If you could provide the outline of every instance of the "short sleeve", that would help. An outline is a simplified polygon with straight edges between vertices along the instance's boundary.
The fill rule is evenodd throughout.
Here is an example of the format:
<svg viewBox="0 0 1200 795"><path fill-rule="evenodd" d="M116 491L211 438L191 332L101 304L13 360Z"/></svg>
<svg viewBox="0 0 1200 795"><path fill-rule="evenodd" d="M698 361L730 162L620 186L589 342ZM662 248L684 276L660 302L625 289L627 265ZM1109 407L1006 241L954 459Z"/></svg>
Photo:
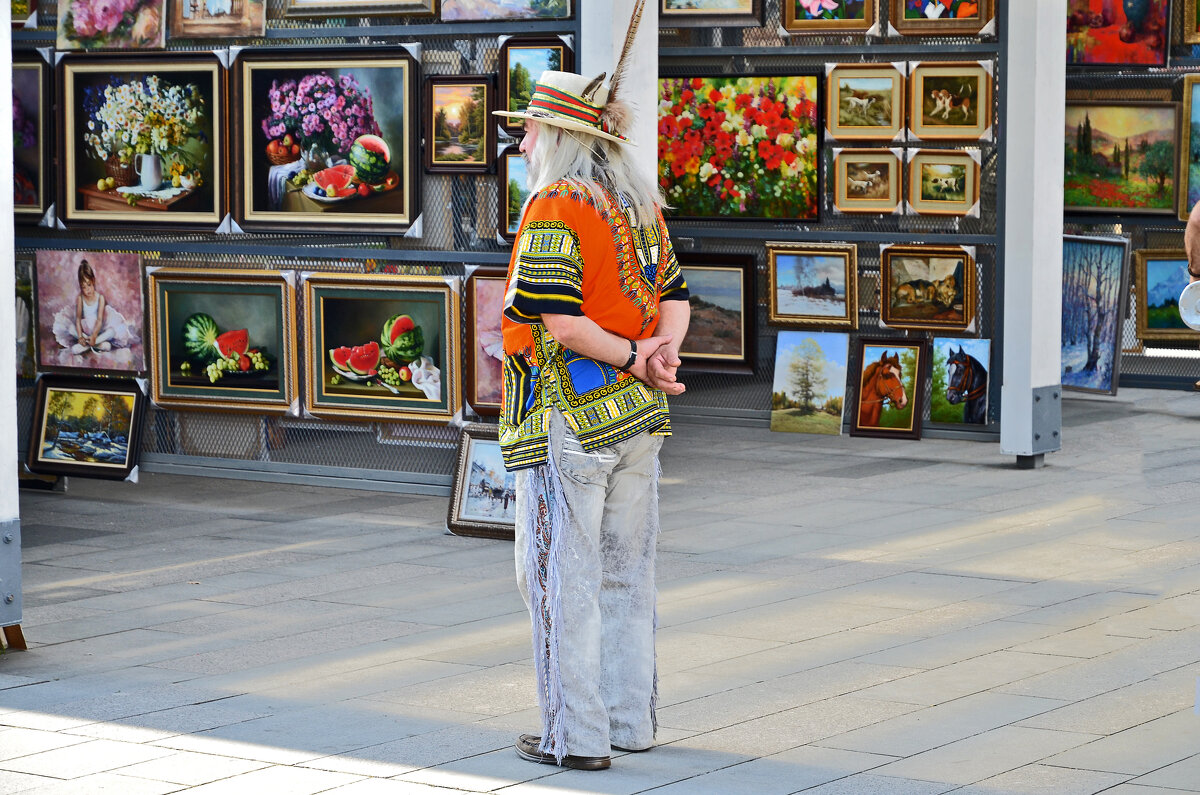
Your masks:
<svg viewBox="0 0 1200 795"><path fill-rule="evenodd" d="M518 239L515 269L505 298L504 315L513 322L528 324L540 322L542 314L583 315L582 304L583 259L577 232L561 220L527 220Z"/></svg>
<svg viewBox="0 0 1200 795"><path fill-rule="evenodd" d="M658 224L659 230L661 251L660 256L661 288L659 294L659 301L681 300L688 301L690 295L686 281L677 260L664 222L660 214Z"/></svg>

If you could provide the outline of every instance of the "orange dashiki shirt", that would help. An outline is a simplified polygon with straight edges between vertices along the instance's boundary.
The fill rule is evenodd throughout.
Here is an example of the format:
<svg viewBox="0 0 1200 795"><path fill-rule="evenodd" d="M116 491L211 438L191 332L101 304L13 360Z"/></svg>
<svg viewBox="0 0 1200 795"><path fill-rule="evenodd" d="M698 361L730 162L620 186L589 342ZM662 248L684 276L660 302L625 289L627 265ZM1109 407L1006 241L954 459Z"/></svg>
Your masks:
<svg viewBox="0 0 1200 795"><path fill-rule="evenodd" d="M636 227L634 213L626 202L609 193L600 207L588 192L564 180L539 191L527 204L510 262L502 326L505 353L503 410L500 420L500 445L508 470L538 466L547 460L550 411L558 407L586 451L609 445L646 431L665 436L671 433L666 395L606 363L580 355L555 341L541 321L542 313L586 316L611 333L636 340L654 336L660 300L689 300L688 289L673 252L661 213L652 227Z"/></svg>

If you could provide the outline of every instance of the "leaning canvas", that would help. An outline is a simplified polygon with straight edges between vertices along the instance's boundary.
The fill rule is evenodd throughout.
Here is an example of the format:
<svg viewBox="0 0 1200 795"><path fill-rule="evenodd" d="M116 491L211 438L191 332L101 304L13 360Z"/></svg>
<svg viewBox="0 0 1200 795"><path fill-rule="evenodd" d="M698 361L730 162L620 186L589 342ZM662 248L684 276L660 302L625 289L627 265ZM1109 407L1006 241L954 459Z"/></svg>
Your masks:
<svg viewBox="0 0 1200 795"><path fill-rule="evenodd" d="M934 337L932 348L932 386L930 408L930 422L937 423L985 425L987 421L991 341L987 339L955 338Z"/></svg>
<svg viewBox="0 0 1200 795"><path fill-rule="evenodd" d="M1063 251L1063 296L1061 356L1063 388L1116 395L1120 363L1119 351L1128 287L1128 240L1121 238L1096 238L1065 236Z"/></svg>
<svg viewBox="0 0 1200 795"><path fill-rule="evenodd" d="M849 344L849 335L844 333L821 332L783 331L778 334L771 408L771 431L840 435L842 427Z"/></svg>

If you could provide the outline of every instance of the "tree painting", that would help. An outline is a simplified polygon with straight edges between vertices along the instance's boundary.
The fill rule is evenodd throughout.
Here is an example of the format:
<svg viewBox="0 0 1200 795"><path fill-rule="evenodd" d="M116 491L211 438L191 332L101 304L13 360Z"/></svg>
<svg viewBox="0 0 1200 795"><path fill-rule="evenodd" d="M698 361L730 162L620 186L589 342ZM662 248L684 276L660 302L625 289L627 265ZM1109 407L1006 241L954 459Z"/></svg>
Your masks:
<svg viewBox="0 0 1200 795"><path fill-rule="evenodd" d="M529 47L513 47L508 50L508 75L506 109L512 112L522 112L526 110L533 93L535 83L544 71L561 71L563 50L561 46L533 46ZM518 119L508 123L518 127L522 122Z"/></svg>
<svg viewBox="0 0 1200 795"><path fill-rule="evenodd" d="M771 430L778 431L837 435L841 433L849 338L845 333L781 331L778 336L772 400Z"/></svg>
<svg viewBox="0 0 1200 795"><path fill-rule="evenodd" d="M51 388L47 390L46 408L39 459L44 460L71 461L120 467L125 466L129 452L128 441L133 422L134 398L133 394L105 391L70 391Z"/></svg>
<svg viewBox="0 0 1200 795"><path fill-rule="evenodd" d="M1065 205L1070 210L1121 212L1172 212L1175 206L1175 175L1177 159L1177 107L1168 103L1136 103L1129 105L1110 105L1090 103L1069 104L1066 113L1065 148Z"/></svg>
<svg viewBox="0 0 1200 795"><path fill-rule="evenodd" d="M434 163L478 163L485 160L486 126L489 122L486 117L486 84L480 83L436 84L431 91L435 109L433 127Z"/></svg>
<svg viewBox="0 0 1200 795"><path fill-rule="evenodd" d="M1181 210L1180 217L1186 219L1191 210L1200 199L1200 76L1188 76L1184 88L1186 105L1190 110L1189 117L1185 120L1188 130L1186 141L1187 161L1186 173L1180 175L1180 180L1186 180L1186 196L1185 203Z"/></svg>
<svg viewBox="0 0 1200 795"><path fill-rule="evenodd" d="M1062 384L1068 388L1115 393L1122 318L1124 287L1127 283L1126 244L1116 240L1077 238L1067 238L1064 242L1062 336Z"/></svg>

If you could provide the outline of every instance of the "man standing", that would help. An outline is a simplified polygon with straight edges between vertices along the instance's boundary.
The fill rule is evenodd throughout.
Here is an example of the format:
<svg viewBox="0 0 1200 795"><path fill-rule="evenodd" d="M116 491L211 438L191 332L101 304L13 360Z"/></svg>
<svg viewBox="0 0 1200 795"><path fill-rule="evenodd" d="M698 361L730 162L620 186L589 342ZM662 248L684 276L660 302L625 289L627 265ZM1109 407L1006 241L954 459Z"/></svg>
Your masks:
<svg viewBox="0 0 1200 795"><path fill-rule="evenodd" d="M609 768L611 748L638 752L654 745L656 676L654 653L655 605L654 559L658 527L658 450L670 429L666 397L685 390L676 378L679 347L689 323L688 290L674 256L661 213L662 201L652 175L638 172L625 150L628 140L621 135L633 115L618 96L623 68L641 12L639 3L611 86L570 73L546 72L538 80L526 112L503 114L527 119L520 149L526 156L531 191L510 262L504 313L504 404L499 435L507 467L517 473L516 563L518 584L530 610L542 732L519 737L516 752L527 760L581 769Z"/></svg>

